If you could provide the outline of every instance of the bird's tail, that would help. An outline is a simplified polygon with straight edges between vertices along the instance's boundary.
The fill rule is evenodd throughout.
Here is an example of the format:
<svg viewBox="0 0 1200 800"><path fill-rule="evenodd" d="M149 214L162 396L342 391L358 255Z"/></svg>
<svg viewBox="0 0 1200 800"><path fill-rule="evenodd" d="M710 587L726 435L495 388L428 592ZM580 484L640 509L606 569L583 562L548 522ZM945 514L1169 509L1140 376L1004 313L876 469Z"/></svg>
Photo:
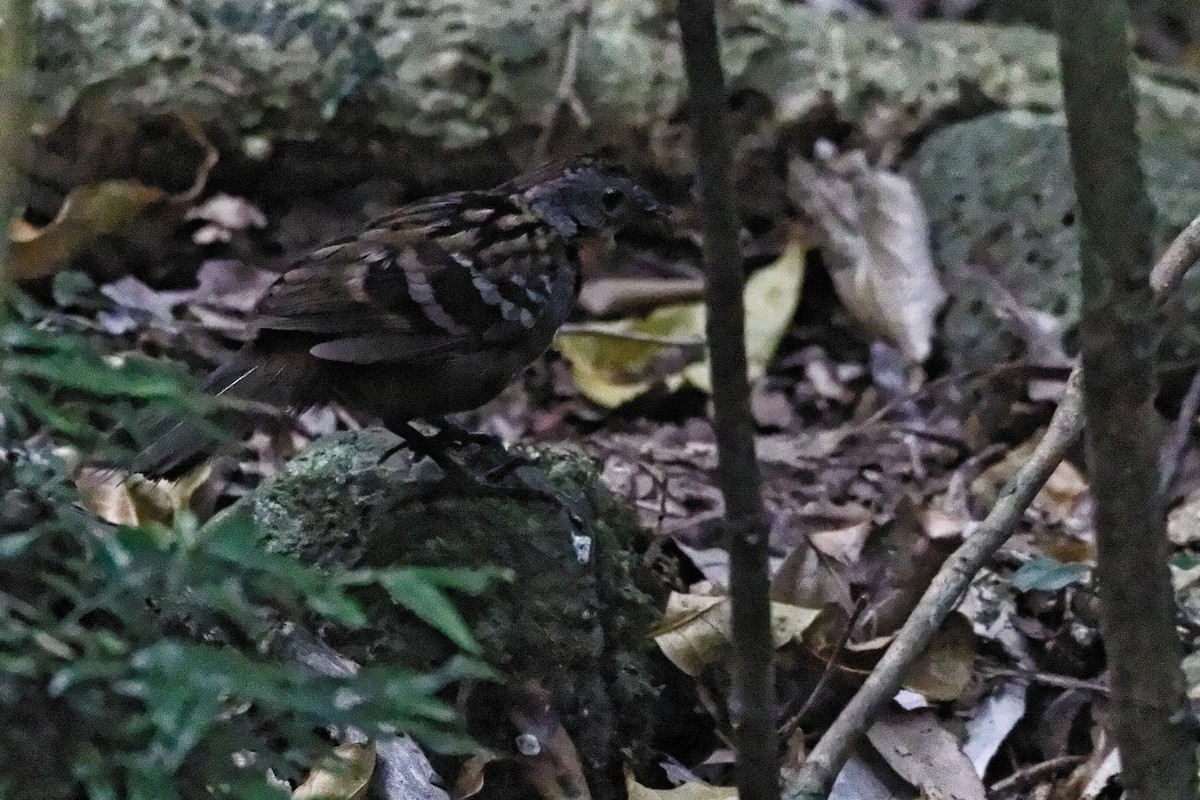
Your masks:
<svg viewBox="0 0 1200 800"><path fill-rule="evenodd" d="M253 430L254 416L244 411L223 410L206 420L194 420L171 415L153 421L148 425L151 443L134 458L130 470L150 475L172 475L194 466L222 442L245 437ZM213 372L200 384L199 390L220 399L251 401L283 409L290 404L293 380L286 374L287 359L265 357L248 346Z"/></svg>

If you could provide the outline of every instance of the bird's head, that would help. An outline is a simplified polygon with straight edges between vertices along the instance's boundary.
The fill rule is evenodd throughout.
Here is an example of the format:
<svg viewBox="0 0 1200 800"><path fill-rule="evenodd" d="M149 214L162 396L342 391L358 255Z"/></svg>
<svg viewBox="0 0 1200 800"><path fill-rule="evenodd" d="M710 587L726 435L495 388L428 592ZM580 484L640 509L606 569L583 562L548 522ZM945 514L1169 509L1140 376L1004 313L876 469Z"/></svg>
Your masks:
<svg viewBox="0 0 1200 800"><path fill-rule="evenodd" d="M516 201L568 239L601 233L613 233L630 227L664 229L670 214L670 208L658 200L651 192L634 181L625 169L616 164L586 155L566 163L548 164L510 184Z"/></svg>

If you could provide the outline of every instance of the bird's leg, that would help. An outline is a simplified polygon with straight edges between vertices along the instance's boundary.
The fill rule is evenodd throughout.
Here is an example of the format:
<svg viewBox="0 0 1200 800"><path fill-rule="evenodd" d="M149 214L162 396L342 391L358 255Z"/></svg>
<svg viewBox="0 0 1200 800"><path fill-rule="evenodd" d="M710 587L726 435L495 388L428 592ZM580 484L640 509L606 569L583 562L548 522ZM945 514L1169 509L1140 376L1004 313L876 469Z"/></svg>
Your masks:
<svg viewBox="0 0 1200 800"><path fill-rule="evenodd" d="M530 463L530 459L522 453L508 449L500 440L493 436L468 430L451 419L444 417L435 421L439 429L438 433L431 437L433 442L439 444L462 445L473 444L480 448L481 452L490 455L489 460L497 463L483 471L484 478L490 481L498 481L518 467Z"/></svg>
<svg viewBox="0 0 1200 800"><path fill-rule="evenodd" d="M480 480L468 468L447 452L446 448L433 437L423 434L408 421L391 423L386 426L403 440L400 444L388 449L379 459L379 463L386 461L402 449L408 448L414 455L428 457L443 470L449 478L460 480L465 484L476 483Z"/></svg>
<svg viewBox="0 0 1200 800"><path fill-rule="evenodd" d="M447 493L471 495L481 497L489 496L520 500L530 500L547 503L563 511L574 526L582 525L579 515L549 486L536 486L524 481L517 482L505 480L516 467L529 463L523 456L514 456L506 452L506 461L481 473L476 472L452 456L437 440L438 436L425 436L409 422L390 423L389 428L404 440L401 444L386 451L380 459L381 464L401 449L407 447L416 455L429 457L442 469L446 477L429 488L432 495ZM460 427L454 426L459 431L472 435Z"/></svg>

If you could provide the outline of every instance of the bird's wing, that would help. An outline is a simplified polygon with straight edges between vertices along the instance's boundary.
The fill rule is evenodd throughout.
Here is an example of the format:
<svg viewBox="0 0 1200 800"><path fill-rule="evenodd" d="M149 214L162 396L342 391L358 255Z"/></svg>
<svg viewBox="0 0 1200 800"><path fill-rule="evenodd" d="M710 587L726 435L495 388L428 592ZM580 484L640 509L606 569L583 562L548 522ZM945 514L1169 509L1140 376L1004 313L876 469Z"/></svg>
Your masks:
<svg viewBox="0 0 1200 800"><path fill-rule="evenodd" d="M333 243L312 253L279 277L255 309L258 329L310 333L324 340L310 347L311 354L324 360L360 363L429 361L518 340L536 324L550 297L550 280L539 275L501 273L477 263L465 248L449 247L450 239L439 239L429 222L431 203L425 203L387 217L387 225L373 227L365 234Z"/></svg>

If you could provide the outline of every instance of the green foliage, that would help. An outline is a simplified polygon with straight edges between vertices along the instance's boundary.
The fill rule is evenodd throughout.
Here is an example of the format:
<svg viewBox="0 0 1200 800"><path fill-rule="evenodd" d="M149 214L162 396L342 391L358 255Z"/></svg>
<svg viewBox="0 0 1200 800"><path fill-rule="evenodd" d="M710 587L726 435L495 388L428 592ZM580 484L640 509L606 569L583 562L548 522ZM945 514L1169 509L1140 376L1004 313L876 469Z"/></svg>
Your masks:
<svg viewBox="0 0 1200 800"><path fill-rule="evenodd" d="M355 594L375 585L470 654L480 649L445 592L479 593L494 574L401 567L377 570L317 570L262 548L254 525L244 516L228 513L201 527L191 515L181 514L172 527L117 528L85 511L65 465L49 448L20 441L24 436L117 452L115 435L145 412L165 413L202 406L181 388L180 375L147 358L102 356L84 334L43 318L35 324L15 323L4 328L1 403L5 448L0 463L0 719L0 796L9 800L72 798L288 797L267 775L296 780L329 749L328 731L352 727L368 734L405 730L433 749L470 749L453 707L438 696L454 680L492 678L491 670L474 658L458 655L430 673L384 664L367 665L348 678L319 675L289 660L286 621L362 629L369 621Z"/></svg>
<svg viewBox="0 0 1200 800"><path fill-rule="evenodd" d="M1025 592L1034 590L1052 592L1074 583L1082 582L1089 570L1086 564L1072 563L1061 563L1047 556L1037 556L1024 564L1013 574L1011 581L1013 588L1020 592Z"/></svg>
<svg viewBox="0 0 1200 800"><path fill-rule="evenodd" d="M3 416L3 436L8 440L29 435L44 426L60 441L98 455L116 459L128 453L128 437L136 437L148 416L155 414L186 414L193 419L214 407L211 399L185 392L186 376L178 365L134 353L122 354L102 352L113 345L83 328L82 323L64 315L47 313L20 297L17 306L22 319L0 328L0 346L4 350L0 367L0 412Z"/></svg>

